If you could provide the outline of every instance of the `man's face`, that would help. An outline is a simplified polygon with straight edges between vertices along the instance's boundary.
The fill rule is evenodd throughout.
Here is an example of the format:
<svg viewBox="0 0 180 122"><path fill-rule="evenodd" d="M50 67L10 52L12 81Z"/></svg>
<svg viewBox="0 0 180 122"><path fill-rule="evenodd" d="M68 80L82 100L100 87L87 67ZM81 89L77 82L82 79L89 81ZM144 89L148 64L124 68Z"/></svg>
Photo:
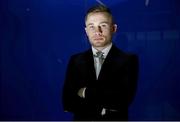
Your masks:
<svg viewBox="0 0 180 122"><path fill-rule="evenodd" d="M85 27L86 33L92 46L94 46L96 48L101 48L105 47L110 43L111 43L113 33L115 33L117 28L117 25L115 24L113 24L111 16L107 13L103 12L99 12L95 13L90 13L87 17L87 19L85 23L86 25L86 29Z"/></svg>

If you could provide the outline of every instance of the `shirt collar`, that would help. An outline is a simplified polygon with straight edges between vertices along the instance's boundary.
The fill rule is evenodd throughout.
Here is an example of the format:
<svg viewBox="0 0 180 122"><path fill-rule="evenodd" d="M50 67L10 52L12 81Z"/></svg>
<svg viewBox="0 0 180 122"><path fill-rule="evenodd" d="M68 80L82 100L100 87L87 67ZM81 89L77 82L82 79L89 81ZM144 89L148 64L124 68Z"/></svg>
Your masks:
<svg viewBox="0 0 180 122"><path fill-rule="evenodd" d="M105 59L108 54L112 46L112 43L110 43L107 47L102 50L102 51L104 54L103 53ZM92 46L92 50L94 56L95 55L97 54L95 53L99 51Z"/></svg>

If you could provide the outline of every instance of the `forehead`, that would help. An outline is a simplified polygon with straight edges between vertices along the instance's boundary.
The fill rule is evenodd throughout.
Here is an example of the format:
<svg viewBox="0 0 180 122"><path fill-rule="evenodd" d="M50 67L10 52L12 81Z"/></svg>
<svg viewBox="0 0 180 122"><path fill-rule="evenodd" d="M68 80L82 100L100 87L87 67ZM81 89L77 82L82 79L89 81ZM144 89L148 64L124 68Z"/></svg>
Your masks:
<svg viewBox="0 0 180 122"><path fill-rule="evenodd" d="M106 22L112 22L112 16L106 12L92 12L94 13L90 13L87 15L86 24L90 23L103 21Z"/></svg>

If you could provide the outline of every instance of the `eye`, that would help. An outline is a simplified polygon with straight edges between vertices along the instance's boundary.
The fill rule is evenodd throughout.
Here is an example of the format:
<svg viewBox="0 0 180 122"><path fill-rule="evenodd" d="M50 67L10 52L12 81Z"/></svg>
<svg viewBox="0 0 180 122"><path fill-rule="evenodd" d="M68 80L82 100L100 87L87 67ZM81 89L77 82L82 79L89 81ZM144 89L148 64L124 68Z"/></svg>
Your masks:
<svg viewBox="0 0 180 122"><path fill-rule="evenodd" d="M108 25L104 24L100 26L105 27Z"/></svg>
<svg viewBox="0 0 180 122"><path fill-rule="evenodd" d="M95 26L91 25L87 27L89 28L87 29L93 30L95 28L93 27Z"/></svg>
<svg viewBox="0 0 180 122"><path fill-rule="evenodd" d="M100 25L102 29L103 28L108 28L108 24L104 23Z"/></svg>

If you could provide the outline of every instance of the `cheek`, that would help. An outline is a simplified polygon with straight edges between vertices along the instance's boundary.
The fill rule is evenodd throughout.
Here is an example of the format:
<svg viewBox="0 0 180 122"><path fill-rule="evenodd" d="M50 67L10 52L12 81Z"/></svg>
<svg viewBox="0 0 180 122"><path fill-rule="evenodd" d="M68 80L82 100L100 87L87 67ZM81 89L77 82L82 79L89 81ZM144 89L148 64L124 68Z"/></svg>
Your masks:
<svg viewBox="0 0 180 122"><path fill-rule="evenodd" d="M87 34L88 39L91 43L92 42L92 38L93 38L92 34Z"/></svg>
<svg viewBox="0 0 180 122"><path fill-rule="evenodd" d="M87 34L88 39L91 39L93 37L89 34Z"/></svg>
<svg viewBox="0 0 180 122"><path fill-rule="evenodd" d="M88 38L90 38L90 40L93 36L93 34L91 33L87 33Z"/></svg>
<svg viewBox="0 0 180 122"><path fill-rule="evenodd" d="M86 31L86 34L89 38L92 34L90 32Z"/></svg>
<svg viewBox="0 0 180 122"><path fill-rule="evenodd" d="M110 37L112 33L109 31L104 31L103 34L105 37Z"/></svg>

